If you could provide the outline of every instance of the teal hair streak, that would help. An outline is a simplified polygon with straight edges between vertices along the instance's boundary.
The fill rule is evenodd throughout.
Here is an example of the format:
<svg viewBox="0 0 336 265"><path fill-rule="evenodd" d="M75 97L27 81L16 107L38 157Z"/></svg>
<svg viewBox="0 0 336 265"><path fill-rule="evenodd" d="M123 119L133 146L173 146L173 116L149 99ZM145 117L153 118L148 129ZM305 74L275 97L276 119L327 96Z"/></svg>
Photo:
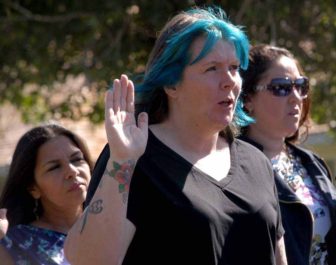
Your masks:
<svg viewBox="0 0 336 265"><path fill-rule="evenodd" d="M240 127L245 127L251 124L251 123L255 123L255 119L249 116L243 109L243 102L241 98L239 96L239 99L237 100L234 117L234 123Z"/></svg>
<svg viewBox="0 0 336 265"><path fill-rule="evenodd" d="M166 42L163 53L160 56L153 64L151 68L147 72L144 77L143 83L136 87L137 92L149 92L166 87L174 86L181 80L184 69L189 64L193 64L200 60L210 52L212 48L219 39L224 39L234 44L237 56L243 69L247 68L248 62L248 55L249 43L247 38L243 31L239 28L226 21L225 13L220 9L209 9L208 11L200 9L192 9L186 13L199 15L197 19L186 27L172 35ZM191 61L190 47L194 40L200 36L206 37L205 45L200 53L192 63Z"/></svg>
<svg viewBox="0 0 336 265"><path fill-rule="evenodd" d="M237 58L238 58L242 69L246 69L248 65L249 42L247 37L241 28L230 23L227 19L225 12L219 8L208 8L207 10L199 9L191 9L185 13L195 16L195 21L189 24L169 37L166 41L162 54L153 62L151 67L144 76L142 84L137 85L136 90L138 99L145 100L146 94L165 87L172 87L180 82L184 70L187 65L196 63L207 55L211 50L218 40L223 39L228 41L234 45ZM244 112L242 101L239 99L236 106L235 112L234 123L240 126L246 126L255 121ZM196 38L201 36L206 37L204 46L199 55L191 62L190 46Z"/></svg>

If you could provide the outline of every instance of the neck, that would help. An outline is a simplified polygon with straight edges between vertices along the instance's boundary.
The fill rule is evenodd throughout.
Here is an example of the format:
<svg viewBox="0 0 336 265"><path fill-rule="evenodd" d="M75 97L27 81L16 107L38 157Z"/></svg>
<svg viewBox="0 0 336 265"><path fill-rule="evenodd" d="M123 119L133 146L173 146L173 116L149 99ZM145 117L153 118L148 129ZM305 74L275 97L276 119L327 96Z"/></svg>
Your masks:
<svg viewBox="0 0 336 265"><path fill-rule="evenodd" d="M247 134L248 137L254 141L262 145L264 154L270 159L273 158L278 155L283 151L284 151L285 145L284 143L285 139L284 137L279 137L275 136L273 137L252 129L250 129Z"/></svg>
<svg viewBox="0 0 336 265"><path fill-rule="evenodd" d="M203 130L194 128L191 126L187 126L182 122L176 122L173 120L169 119L161 123L153 125L151 127L152 132L165 144L183 156L188 157L192 160L200 158L217 151L227 147L227 143L223 138L219 136L219 132L206 132Z"/></svg>
<svg viewBox="0 0 336 265"><path fill-rule="evenodd" d="M80 206L76 209L71 209L67 211L51 210L45 210L43 214L39 219L32 222L32 225L34 225L38 227L44 228L66 234L76 221L79 217L82 214L83 210L82 206Z"/></svg>

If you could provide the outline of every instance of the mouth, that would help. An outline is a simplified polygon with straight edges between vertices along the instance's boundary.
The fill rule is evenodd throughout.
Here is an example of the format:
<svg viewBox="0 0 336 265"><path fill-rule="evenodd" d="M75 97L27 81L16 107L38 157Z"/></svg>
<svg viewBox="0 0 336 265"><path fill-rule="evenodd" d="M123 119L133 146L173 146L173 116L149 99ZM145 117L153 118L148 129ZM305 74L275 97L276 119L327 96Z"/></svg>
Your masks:
<svg viewBox="0 0 336 265"><path fill-rule="evenodd" d="M68 190L68 192L71 192L79 189L81 185L85 185L82 183L76 182L72 184Z"/></svg>
<svg viewBox="0 0 336 265"><path fill-rule="evenodd" d="M300 111L296 109L289 112L290 117L291 116L296 116L300 115Z"/></svg>
<svg viewBox="0 0 336 265"><path fill-rule="evenodd" d="M228 98L224 100L219 102L218 104L223 106L228 107L233 106L234 102L234 100L230 98Z"/></svg>

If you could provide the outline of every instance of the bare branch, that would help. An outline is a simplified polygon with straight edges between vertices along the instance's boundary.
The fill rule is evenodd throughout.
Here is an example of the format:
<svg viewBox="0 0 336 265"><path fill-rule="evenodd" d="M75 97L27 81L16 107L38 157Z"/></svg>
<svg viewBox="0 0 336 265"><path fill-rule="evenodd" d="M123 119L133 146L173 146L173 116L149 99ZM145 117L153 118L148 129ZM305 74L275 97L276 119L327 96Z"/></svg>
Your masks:
<svg viewBox="0 0 336 265"><path fill-rule="evenodd" d="M61 15L54 15L50 16L46 15L34 14L29 10L23 7L17 3L9 2L8 4L12 9L16 11L20 14L22 15L22 17L18 16L14 16L6 19L14 20L18 21L23 20L27 20L46 23L51 23L66 22L70 21L74 19L82 18L92 16L92 14L91 13L83 12L78 12Z"/></svg>
<svg viewBox="0 0 336 265"><path fill-rule="evenodd" d="M244 0L244 1L241 6L236 16L236 23L241 23L242 21L242 17L245 13L248 8L250 7L250 3L253 1L249 0Z"/></svg>

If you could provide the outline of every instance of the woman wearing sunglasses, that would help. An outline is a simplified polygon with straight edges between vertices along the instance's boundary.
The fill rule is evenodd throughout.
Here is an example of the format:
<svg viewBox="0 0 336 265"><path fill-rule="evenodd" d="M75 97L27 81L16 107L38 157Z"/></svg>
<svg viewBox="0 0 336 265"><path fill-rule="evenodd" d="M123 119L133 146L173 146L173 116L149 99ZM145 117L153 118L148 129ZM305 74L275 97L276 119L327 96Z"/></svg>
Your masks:
<svg viewBox="0 0 336 265"><path fill-rule="evenodd" d="M241 98L243 109L254 120L250 125L243 127L242 138L262 150L271 161L275 174L285 234L285 241L288 263L292 265L323 264L335 264L336 244L335 225L336 191L331 181L331 175L326 165L317 155L294 144L302 134L307 135L308 129L310 102L309 81L304 75L298 62L288 50L264 44L253 47L250 51L249 66L247 70L241 72L243 83Z"/></svg>

